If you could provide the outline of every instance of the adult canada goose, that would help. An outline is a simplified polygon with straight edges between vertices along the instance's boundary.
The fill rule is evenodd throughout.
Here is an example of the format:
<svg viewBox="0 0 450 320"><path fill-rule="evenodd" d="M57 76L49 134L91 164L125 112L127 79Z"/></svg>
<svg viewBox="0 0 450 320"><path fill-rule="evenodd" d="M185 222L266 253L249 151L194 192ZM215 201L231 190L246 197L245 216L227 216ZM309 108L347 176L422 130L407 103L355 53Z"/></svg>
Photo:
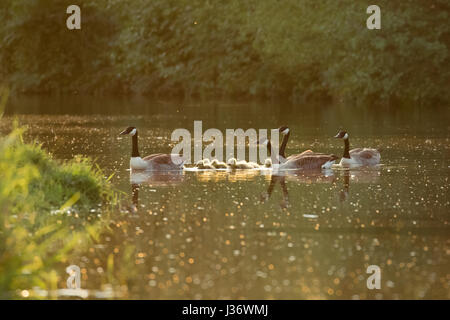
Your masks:
<svg viewBox="0 0 450 320"><path fill-rule="evenodd" d="M342 158L339 164L344 167L372 166L377 165L380 163L381 156L379 151L375 149L371 148L357 148L350 150L349 136L347 132L341 129L336 135L335 138L339 138L344 140L344 153Z"/></svg>
<svg viewBox="0 0 450 320"><path fill-rule="evenodd" d="M183 165L185 161L180 155L174 154L164 154L160 153L147 156L148 157L141 158L138 148L138 132L136 127L128 127L119 134L122 135L132 135L132 152L130 162L130 168L134 170L162 171L179 170L183 170Z"/></svg>
<svg viewBox="0 0 450 320"><path fill-rule="evenodd" d="M285 153L286 146L290 135L290 130L287 126L283 126L279 128L280 133L283 135L283 139L279 154L280 154L280 164L279 169L300 169L307 170L322 169L326 169L330 168L335 162L338 157L332 154L316 153L311 150L306 150L299 154L291 155L286 158Z"/></svg>

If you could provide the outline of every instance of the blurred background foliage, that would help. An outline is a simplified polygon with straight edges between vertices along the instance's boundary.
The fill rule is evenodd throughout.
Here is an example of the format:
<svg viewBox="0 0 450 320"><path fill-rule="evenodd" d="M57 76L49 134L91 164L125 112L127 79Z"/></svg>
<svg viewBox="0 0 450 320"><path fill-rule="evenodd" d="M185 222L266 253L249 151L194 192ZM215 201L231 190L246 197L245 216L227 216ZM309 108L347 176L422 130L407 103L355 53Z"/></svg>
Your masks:
<svg viewBox="0 0 450 320"><path fill-rule="evenodd" d="M0 81L9 84L14 93L48 93L145 94L156 97L209 98L236 98L289 99L294 102L312 98L323 98L344 101L371 103L388 103L443 104L449 101L449 61L448 46L450 38L448 19L450 3L446 0L414 1L377 1L382 13L382 30L370 30L366 29L367 8L373 2L348 0L337 1L323 0L257 0L235 1L195 0L76 0L82 11L82 31L71 31L66 28L66 8L74 1L38 0L29 1L3 0L0 4Z"/></svg>

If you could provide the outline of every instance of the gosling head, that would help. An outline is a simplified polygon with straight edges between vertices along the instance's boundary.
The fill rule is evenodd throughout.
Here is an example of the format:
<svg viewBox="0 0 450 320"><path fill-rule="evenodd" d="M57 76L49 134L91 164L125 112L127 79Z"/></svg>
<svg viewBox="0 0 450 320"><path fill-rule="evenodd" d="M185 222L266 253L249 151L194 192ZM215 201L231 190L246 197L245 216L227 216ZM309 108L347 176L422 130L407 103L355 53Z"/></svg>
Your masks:
<svg viewBox="0 0 450 320"><path fill-rule="evenodd" d="M338 133L333 137L343 139L345 140L348 139L349 135L348 134L345 130L341 129L340 129Z"/></svg>
<svg viewBox="0 0 450 320"><path fill-rule="evenodd" d="M204 161L202 160L200 160L196 163L196 167L200 169L203 169L204 167Z"/></svg>
<svg viewBox="0 0 450 320"><path fill-rule="evenodd" d="M131 126L127 128L120 133L120 135L128 135L128 134L132 136L134 136L137 132L137 131L136 127L131 127Z"/></svg>
<svg viewBox="0 0 450 320"><path fill-rule="evenodd" d="M230 158L227 162L227 164L231 166L235 166L237 164L237 160L234 158Z"/></svg>

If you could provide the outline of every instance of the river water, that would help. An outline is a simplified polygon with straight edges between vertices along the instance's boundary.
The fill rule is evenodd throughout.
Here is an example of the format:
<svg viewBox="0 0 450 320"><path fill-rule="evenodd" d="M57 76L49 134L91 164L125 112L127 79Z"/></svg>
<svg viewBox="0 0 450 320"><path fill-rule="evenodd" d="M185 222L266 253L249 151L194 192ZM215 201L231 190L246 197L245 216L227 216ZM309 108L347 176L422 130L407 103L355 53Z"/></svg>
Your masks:
<svg viewBox="0 0 450 320"><path fill-rule="evenodd" d="M1 133L7 133L14 117L27 126L26 139L38 141L58 159L70 159L79 154L93 158L107 176L114 173L111 181L115 188L123 192L122 209L102 217L108 231L84 251L77 251L71 258L58 266L58 288L65 288L65 268L69 264L79 265L82 271L81 287L92 292L107 293L106 297L142 299L385 299L450 298L450 239L449 212L450 130L448 109L425 110L418 107L381 109L312 105L291 106L286 104L165 102L144 99L88 98L84 97L58 98L35 97L12 100L0 126ZM351 147L374 147L381 150L382 165L375 170L330 170L326 172L292 172L282 175L271 175L270 171L192 172L130 176L131 138L117 135L128 126L138 126L141 155L170 151L174 144L169 138L175 128L185 128L192 132L194 120L203 121L203 129L216 128L225 133L225 129L274 128L288 124L292 131L286 154L298 153L307 149L343 155L343 141L332 138L342 126L350 133ZM368 265L377 265L381 272L380 289L367 289Z"/></svg>

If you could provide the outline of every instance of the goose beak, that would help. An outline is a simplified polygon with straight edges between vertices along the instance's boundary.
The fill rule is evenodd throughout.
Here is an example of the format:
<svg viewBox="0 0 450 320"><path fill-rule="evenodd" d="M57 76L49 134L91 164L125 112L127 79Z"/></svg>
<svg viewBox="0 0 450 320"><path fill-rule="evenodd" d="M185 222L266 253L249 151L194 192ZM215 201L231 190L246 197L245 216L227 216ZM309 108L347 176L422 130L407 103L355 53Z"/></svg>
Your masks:
<svg viewBox="0 0 450 320"><path fill-rule="evenodd" d="M125 130L119 133L121 134L118 135L124 135L128 134L127 130Z"/></svg>

